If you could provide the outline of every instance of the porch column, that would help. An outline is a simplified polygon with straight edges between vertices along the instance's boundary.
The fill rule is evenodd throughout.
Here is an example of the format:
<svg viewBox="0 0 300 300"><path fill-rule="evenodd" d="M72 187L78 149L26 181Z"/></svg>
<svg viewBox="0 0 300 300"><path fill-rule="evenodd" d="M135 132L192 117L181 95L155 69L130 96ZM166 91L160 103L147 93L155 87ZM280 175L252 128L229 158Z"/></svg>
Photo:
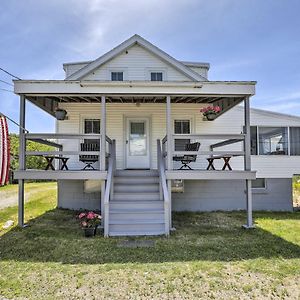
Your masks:
<svg viewBox="0 0 300 300"><path fill-rule="evenodd" d="M101 171L105 171L106 167L106 98L105 96L101 96L101 122L100 131L101 135L100 140L100 169ZM104 216L104 208L105 187L106 183L104 179L101 182L101 200L100 207L102 218L101 225L104 226L104 221L105 223Z"/></svg>
<svg viewBox="0 0 300 300"><path fill-rule="evenodd" d="M105 96L101 96L101 127L100 132L101 130L100 147L100 169L101 171L105 171L106 167L106 98Z"/></svg>
<svg viewBox="0 0 300 300"><path fill-rule="evenodd" d="M166 103L166 125L167 145L167 167L168 171L173 169L172 163L173 155L173 141L172 128L171 107L171 96L167 96ZM172 226L172 200L171 185L172 181L171 180L167 180L167 184L169 196L169 202L169 227L171 230Z"/></svg>
<svg viewBox="0 0 300 300"><path fill-rule="evenodd" d="M172 131L171 109L171 97L169 96L167 96L166 103L166 126L167 144L167 169L170 170L172 169L172 154L173 150Z"/></svg>
<svg viewBox="0 0 300 300"><path fill-rule="evenodd" d="M250 105L249 96L247 96L244 101L244 108L245 132L244 130L245 135L244 148L245 153L244 160L244 170L247 171L251 171L251 146L250 125ZM247 179L246 182L246 199L247 219L247 223L243 227L247 229L254 228L253 222L252 211L252 184L251 180Z"/></svg>
<svg viewBox="0 0 300 300"><path fill-rule="evenodd" d="M26 100L24 95L20 95L20 101L19 130L19 170L25 170L26 163L25 160L26 143L25 138L25 110ZM19 179L18 182L18 226L20 227L24 227L24 179Z"/></svg>

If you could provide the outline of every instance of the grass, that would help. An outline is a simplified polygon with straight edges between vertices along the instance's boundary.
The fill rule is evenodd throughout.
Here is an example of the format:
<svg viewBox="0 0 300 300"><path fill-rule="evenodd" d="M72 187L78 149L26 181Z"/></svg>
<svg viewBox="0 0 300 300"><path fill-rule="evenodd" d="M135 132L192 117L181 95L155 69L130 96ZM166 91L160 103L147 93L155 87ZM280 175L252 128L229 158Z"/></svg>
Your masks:
<svg viewBox="0 0 300 300"><path fill-rule="evenodd" d="M41 187L55 186L56 184L56 182L34 182L30 183L25 183L25 189L32 191L35 189L41 189ZM18 190L18 184L8 184L10 185L1 186L0 189L0 195L4 192L16 193Z"/></svg>
<svg viewBox="0 0 300 300"><path fill-rule="evenodd" d="M42 195L27 203L26 209L30 227L23 229L14 228L7 232L2 231L0 239L0 297L19 299L184 299L299 299L300 261L300 212L292 213L254 213L257 229L248 231L241 229L241 225L245 220L245 212L224 213L220 212L208 213L174 213L174 224L177 229L170 237L139 238L155 240L154 248L120 248L116 245L125 238L112 238L106 239L99 235L93 239L84 238L75 217L77 213L67 210L55 209L55 190ZM16 212L11 208L0 211L0 219L13 216Z"/></svg>
<svg viewBox="0 0 300 300"><path fill-rule="evenodd" d="M56 182L45 182L43 183L25 183L25 192L29 192L30 194L25 204L25 221L29 220L41 215L46 211L52 209L56 207ZM10 229L4 230L2 227L4 223L8 220L13 220L16 225L17 219L17 214L18 210L17 206L12 206L7 208L0 210L0 235L8 231ZM0 188L0 202L5 200L6 198L14 196L17 197L18 185L8 185Z"/></svg>

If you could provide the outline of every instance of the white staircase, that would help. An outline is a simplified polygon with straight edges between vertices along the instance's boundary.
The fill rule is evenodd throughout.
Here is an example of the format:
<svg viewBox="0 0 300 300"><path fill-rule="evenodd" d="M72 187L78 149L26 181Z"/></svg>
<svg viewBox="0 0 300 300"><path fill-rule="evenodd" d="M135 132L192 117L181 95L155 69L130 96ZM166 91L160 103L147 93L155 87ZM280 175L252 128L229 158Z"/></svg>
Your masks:
<svg viewBox="0 0 300 300"><path fill-rule="evenodd" d="M164 202L160 199L159 184L159 175L157 170L117 170L115 173L113 181L114 181L113 190L109 204L109 221L108 232L109 236L126 236L149 235L161 235L166 233L165 229L164 206Z"/></svg>

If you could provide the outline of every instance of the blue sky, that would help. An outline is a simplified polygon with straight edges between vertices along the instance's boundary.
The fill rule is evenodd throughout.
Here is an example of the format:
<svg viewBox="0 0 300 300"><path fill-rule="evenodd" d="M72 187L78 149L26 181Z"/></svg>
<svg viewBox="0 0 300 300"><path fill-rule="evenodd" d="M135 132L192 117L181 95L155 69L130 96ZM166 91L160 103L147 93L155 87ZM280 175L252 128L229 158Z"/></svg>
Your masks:
<svg viewBox="0 0 300 300"><path fill-rule="evenodd" d="M252 98L251 106L300 116L300 0L209 0L177 0L134 0L121 1L99 0L29 0L25 1L13 0L0 0L0 66L23 79L64 79L62 63L95 59L135 33L139 34L174 57L180 60L202 61L211 63L209 80L258 80L256 96ZM27 117L27 128L34 132L50 132L54 130L53 118L28 104ZM0 82L0 111L18 121L19 100L17 96L1 89L12 90L11 86ZM11 81L10 77L0 71L0 80ZM11 131L17 131L16 127L11 126Z"/></svg>

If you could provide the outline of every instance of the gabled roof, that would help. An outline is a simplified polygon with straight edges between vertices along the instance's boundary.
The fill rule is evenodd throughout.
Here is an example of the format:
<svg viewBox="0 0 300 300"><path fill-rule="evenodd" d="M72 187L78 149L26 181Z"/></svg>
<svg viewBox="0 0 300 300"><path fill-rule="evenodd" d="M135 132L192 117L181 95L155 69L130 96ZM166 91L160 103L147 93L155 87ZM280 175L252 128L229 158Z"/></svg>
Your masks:
<svg viewBox="0 0 300 300"><path fill-rule="evenodd" d="M164 61L168 63L191 79L195 81L207 81L207 79L195 72L185 65L179 61L169 55L140 36L136 34L130 38L119 45L82 68L74 73L67 77L66 80L79 80L97 68L118 55L135 44L138 44L153 54L157 56Z"/></svg>

